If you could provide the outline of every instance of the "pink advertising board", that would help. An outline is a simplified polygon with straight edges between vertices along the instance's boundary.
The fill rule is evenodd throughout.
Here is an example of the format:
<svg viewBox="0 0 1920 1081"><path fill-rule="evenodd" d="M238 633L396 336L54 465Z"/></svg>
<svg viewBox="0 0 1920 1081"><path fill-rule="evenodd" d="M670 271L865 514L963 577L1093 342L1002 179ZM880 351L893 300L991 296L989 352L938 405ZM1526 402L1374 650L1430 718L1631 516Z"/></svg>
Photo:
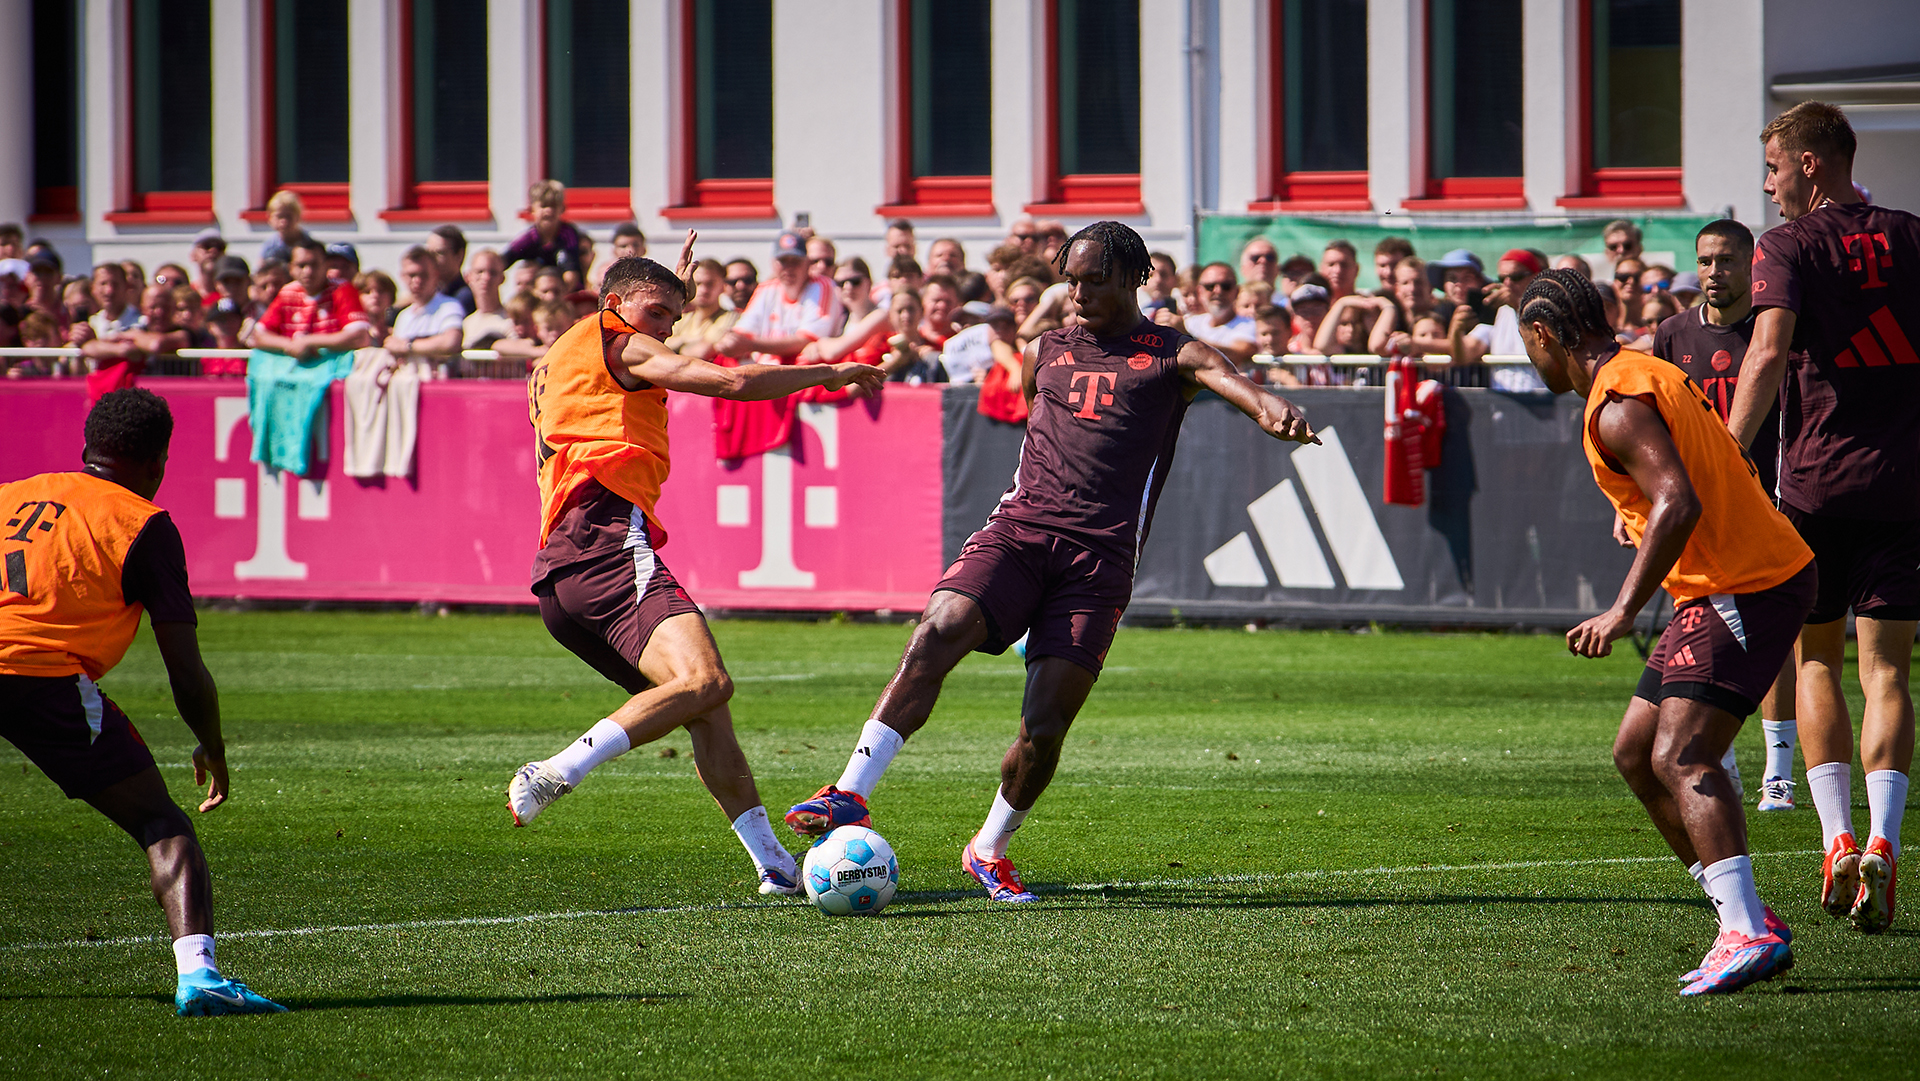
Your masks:
<svg viewBox="0 0 1920 1081"><path fill-rule="evenodd" d="M292 599L532 603L527 574L538 541L538 499L524 388L512 381L441 381L422 386L415 476L364 482L339 475L345 406L337 383L330 408L331 462L313 479L284 478L251 462L245 386L240 380L156 378L142 383L168 399L176 424L167 479L155 500L171 512L185 540L195 594ZM657 510L670 535L662 555L698 603L720 608L918 610L941 571L941 409L938 389L895 387L876 403L801 407L792 448L733 464L714 460L710 399L681 395L670 398L674 469ZM87 399L79 380L0 382L0 481L78 467Z"/></svg>

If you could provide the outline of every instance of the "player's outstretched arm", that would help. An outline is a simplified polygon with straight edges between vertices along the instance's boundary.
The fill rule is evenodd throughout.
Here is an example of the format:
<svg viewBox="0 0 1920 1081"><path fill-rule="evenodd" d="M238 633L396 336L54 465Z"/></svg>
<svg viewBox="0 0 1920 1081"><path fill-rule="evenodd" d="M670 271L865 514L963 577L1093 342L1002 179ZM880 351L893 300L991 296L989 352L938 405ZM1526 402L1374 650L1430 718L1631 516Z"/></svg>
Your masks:
<svg viewBox="0 0 1920 1081"><path fill-rule="evenodd" d="M1769 307L1758 310L1753 335L1740 370L1734 400L1729 410L1727 426L1743 447L1750 447L1764 418L1776 402L1797 320L1797 313L1787 308Z"/></svg>
<svg viewBox="0 0 1920 1081"><path fill-rule="evenodd" d="M1179 364L1190 383L1213 392L1239 409L1275 438L1304 444L1321 442L1299 409L1287 400L1264 390L1239 373L1230 360L1212 346L1191 339L1181 347Z"/></svg>
<svg viewBox="0 0 1920 1081"><path fill-rule="evenodd" d="M1630 633L1635 619L1684 550L1701 514L1699 501L1666 426L1656 409L1636 399L1628 398L1606 404L1594 423L1601 447L1618 460L1653 505L1636 555L1613 607L1567 632L1569 650L1584 657L1602 657L1610 654L1612 642Z"/></svg>
<svg viewBox="0 0 1920 1081"><path fill-rule="evenodd" d="M855 384L871 393L879 390L887 375L875 366L852 362L812 365L772 365L754 364L726 367L668 351L662 343L643 335L629 335L620 351L621 365L633 386L647 386L734 400L765 400L779 398L817 385L831 391Z"/></svg>
<svg viewBox="0 0 1920 1081"><path fill-rule="evenodd" d="M193 752L196 785L208 784L208 794L198 809L204 813L221 805L228 796L228 777L216 684L200 655L195 624L181 622L160 622L151 626L168 675L174 700L182 718L200 742Z"/></svg>

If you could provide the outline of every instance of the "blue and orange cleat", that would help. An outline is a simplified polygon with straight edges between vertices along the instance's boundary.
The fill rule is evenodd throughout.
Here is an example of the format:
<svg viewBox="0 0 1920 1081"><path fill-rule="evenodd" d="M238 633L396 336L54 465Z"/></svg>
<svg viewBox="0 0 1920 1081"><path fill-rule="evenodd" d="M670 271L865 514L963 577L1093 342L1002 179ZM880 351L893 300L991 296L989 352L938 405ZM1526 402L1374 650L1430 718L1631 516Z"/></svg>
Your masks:
<svg viewBox="0 0 1920 1081"><path fill-rule="evenodd" d="M970 840L963 848L963 868L987 889L990 900L1012 903L1029 903L1037 901L1037 897L1024 886L1011 860L1005 857L990 861L983 859L976 854L973 844Z"/></svg>
<svg viewBox="0 0 1920 1081"><path fill-rule="evenodd" d="M1699 980L1708 969L1712 967L1718 957L1731 947L1726 933L1722 933L1699 967L1679 977L1679 983L1684 986ZM1791 944L1793 936L1791 929L1780 920L1770 907L1763 905L1763 926L1766 931L1775 935L1785 943Z"/></svg>
<svg viewBox="0 0 1920 1081"><path fill-rule="evenodd" d="M1870 839L1858 862L1860 886L1849 916L1854 927L1863 933L1878 934L1887 930L1893 920L1895 907L1896 863L1888 838L1875 836Z"/></svg>
<svg viewBox="0 0 1920 1081"><path fill-rule="evenodd" d="M807 836L822 836L842 826L859 826L871 828L871 818L864 798L856 793L839 789L831 784L821 788L814 796L791 807L785 817L785 821L796 833Z"/></svg>
<svg viewBox="0 0 1920 1081"><path fill-rule="evenodd" d="M1792 968L1794 961L1791 949L1777 934L1770 933L1756 938L1749 938L1737 931L1729 930L1721 935L1703 963L1700 978L1680 991L1682 996L1731 993L1757 982L1768 980Z"/></svg>
<svg viewBox="0 0 1920 1081"><path fill-rule="evenodd" d="M175 999L177 1014L184 1017L286 1012L286 1008L253 992L242 983L224 977L214 970L202 968L194 972L179 975Z"/></svg>

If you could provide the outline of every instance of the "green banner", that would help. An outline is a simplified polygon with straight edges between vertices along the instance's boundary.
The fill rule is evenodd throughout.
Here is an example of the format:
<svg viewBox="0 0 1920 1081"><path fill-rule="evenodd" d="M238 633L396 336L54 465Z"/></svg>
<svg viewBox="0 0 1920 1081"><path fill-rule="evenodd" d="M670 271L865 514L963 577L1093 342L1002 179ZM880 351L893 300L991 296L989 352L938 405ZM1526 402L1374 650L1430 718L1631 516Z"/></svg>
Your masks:
<svg viewBox="0 0 1920 1081"><path fill-rule="evenodd" d="M1408 238L1421 258L1434 259L1454 249L1467 248L1481 258L1490 277L1500 254L1514 248L1535 248L1552 258L1569 253L1591 256L1604 255L1603 230L1615 218L1597 217L1542 224L1521 222L1477 225L1425 223L1410 217L1406 222L1385 225L1286 215L1219 215L1200 218L1197 248L1199 263L1218 261L1237 267L1240 250L1252 238L1263 235L1273 242L1283 260L1302 253L1317 264L1326 244L1338 238L1350 241L1359 252L1359 286L1369 289L1379 285L1373 272L1372 248L1388 235ZM1632 218L1643 230L1643 250L1653 262L1670 262L1678 270L1690 269L1695 235L1713 217L1663 215Z"/></svg>

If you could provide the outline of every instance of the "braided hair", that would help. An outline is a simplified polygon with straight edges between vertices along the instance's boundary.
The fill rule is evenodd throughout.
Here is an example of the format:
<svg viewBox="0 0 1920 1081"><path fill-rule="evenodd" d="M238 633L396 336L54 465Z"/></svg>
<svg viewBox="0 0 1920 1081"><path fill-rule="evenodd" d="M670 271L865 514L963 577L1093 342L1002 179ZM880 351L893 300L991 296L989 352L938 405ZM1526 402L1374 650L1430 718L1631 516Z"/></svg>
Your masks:
<svg viewBox="0 0 1920 1081"><path fill-rule="evenodd" d="M1538 322L1550 328L1564 347L1572 350L1588 335L1612 339L1613 331L1606 319L1603 301L1590 276L1569 269L1547 269L1539 273L1522 296L1519 308L1519 321L1522 326Z"/></svg>
<svg viewBox="0 0 1920 1081"><path fill-rule="evenodd" d="M1136 231L1121 223L1113 221L1098 221L1075 233L1057 253L1053 265L1063 276L1069 253L1075 243L1085 240L1100 244L1102 278L1108 278L1118 272L1124 285L1134 289L1143 285L1151 274L1151 259L1142 239Z"/></svg>

